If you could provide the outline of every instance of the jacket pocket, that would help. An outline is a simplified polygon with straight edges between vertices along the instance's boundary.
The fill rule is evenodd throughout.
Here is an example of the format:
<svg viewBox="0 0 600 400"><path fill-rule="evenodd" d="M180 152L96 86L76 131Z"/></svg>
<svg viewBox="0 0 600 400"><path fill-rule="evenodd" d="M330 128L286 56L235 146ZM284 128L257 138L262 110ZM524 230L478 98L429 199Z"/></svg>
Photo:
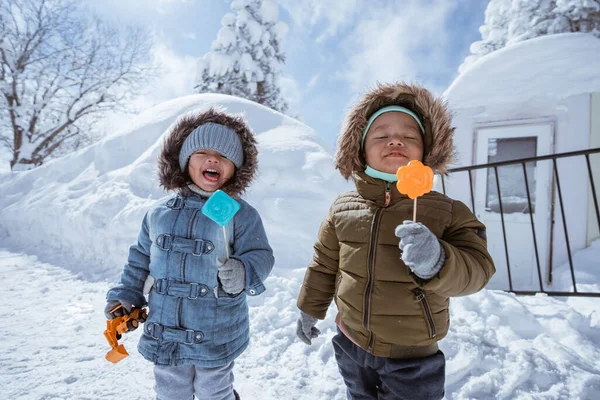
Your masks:
<svg viewBox="0 0 600 400"><path fill-rule="evenodd" d="M215 312L215 318L212 337L214 343L218 345L227 344L234 341L243 335L248 335L249 331L249 318L247 306L245 299L245 294L243 290L240 294L235 297L221 297L217 299L217 306Z"/></svg>
<svg viewBox="0 0 600 400"><path fill-rule="evenodd" d="M437 336L437 332L432 312L427 299L424 291L420 289L416 289L413 293L414 293L416 300L420 302L421 307L428 330L430 338L434 338Z"/></svg>

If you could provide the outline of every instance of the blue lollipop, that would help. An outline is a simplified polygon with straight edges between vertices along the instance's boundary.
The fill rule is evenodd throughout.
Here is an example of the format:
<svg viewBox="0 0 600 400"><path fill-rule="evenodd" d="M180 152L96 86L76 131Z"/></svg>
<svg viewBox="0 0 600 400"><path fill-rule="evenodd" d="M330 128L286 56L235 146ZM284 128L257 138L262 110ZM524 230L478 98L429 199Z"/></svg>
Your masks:
<svg viewBox="0 0 600 400"><path fill-rule="evenodd" d="M208 200L201 209L201 212L223 228L227 258L229 258L229 253L228 248L226 231L225 227L240 209L240 205L238 202L221 190L217 190Z"/></svg>

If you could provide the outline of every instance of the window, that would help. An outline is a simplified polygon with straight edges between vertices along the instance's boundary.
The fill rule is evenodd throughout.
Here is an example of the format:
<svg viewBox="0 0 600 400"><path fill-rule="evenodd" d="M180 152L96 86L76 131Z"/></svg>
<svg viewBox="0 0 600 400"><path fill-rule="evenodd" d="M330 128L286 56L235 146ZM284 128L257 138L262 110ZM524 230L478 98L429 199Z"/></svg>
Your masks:
<svg viewBox="0 0 600 400"><path fill-rule="evenodd" d="M503 209L503 213L528 213L529 211L525 181L521 163L513 165L501 166L497 168ZM488 163L497 162L536 156L537 142L537 137L522 137L518 138L488 139ZM487 179L486 210L492 212L500 213L500 207L494 168L488 168ZM531 198L532 212L535 212L535 193L536 183L535 178L536 162L527 162L526 169L529 191Z"/></svg>

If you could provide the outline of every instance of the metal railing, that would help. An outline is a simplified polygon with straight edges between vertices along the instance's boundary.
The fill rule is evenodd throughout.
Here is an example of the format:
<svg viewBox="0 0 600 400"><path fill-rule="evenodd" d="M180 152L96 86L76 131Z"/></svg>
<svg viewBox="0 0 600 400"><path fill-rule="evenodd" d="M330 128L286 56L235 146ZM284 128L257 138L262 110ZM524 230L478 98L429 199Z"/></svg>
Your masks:
<svg viewBox="0 0 600 400"><path fill-rule="evenodd" d="M518 295L534 295L538 293L542 293L552 296L571 296L600 297L600 292L579 292L577 288L573 260L565 214L565 210L556 159L562 158L584 156L586 161L590 187L599 231L600 231L600 213L590 160L590 154L600 153L600 148L591 149L534 157L517 159L449 169L449 174L454 174L460 172L468 172L472 210L475 214L475 201L472 171L476 170L493 168L498 198L501 223L509 285L509 291ZM572 292L556 291L547 291L544 287L537 239L530 191L525 163L543 161L551 159L555 186L556 186L565 238L568 259L573 290ZM536 262L539 290L514 290L513 285L510 266L509 249L507 240L506 227L502 202L501 188L498 176L498 167L521 164L526 191L528 207L527 211L530 217L530 221ZM443 192L446 195L446 186L443 174L441 180ZM552 252L550 252L549 263L550 272L552 267ZM553 222L549 227L553 231ZM552 221L554 221L554 215L551 215ZM549 211L554 214L553 210Z"/></svg>

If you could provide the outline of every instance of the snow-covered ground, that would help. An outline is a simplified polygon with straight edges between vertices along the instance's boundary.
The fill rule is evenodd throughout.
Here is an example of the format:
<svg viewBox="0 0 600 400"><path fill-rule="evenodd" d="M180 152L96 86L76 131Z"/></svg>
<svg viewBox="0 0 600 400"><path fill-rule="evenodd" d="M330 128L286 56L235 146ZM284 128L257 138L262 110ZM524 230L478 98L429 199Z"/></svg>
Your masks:
<svg viewBox="0 0 600 400"><path fill-rule="evenodd" d="M245 198L260 211L277 258L264 295L249 299L251 318L251 347L235 362L236 386L243 399L344 399L344 387L337 370L330 340L334 333L334 307L318 326L324 333L309 347L295 339L296 299L319 224L335 195L351 187L332 169L331 150L326 148L313 130L291 119L247 101L219 95L192 95L164 103L138 116L120 131L92 146L28 172L0 174L0 279L4 286L0 294L0 399L152 399L152 367L135 352L139 331L125 336L122 342L132 355L114 366L103 358L109 348L103 336L105 292L117 279L146 209L163 194L156 186L155 164L163 133L179 114L195 108L218 104L233 112L243 112L258 136L260 176ZM558 299L541 296L518 298L511 294L485 290L473 296L451 300L451 330L440 346L447 356L447 399L600 399L600 299ZM596 244L576 256L589 284L600 283L600 245Z"/></svg>
<svg viewBox="0 0 600 400"><path fill-rule="evenodd" d="M4 285L0 305L0 337L0 399L148 399L153 397L152 367L135 351L139 331L127 335L121 340L131 356L113 366L103 358L109 348L102 334L106 324L103 313L105 293L110 283L86 281L69 271L69 266L55 266L41 262L34 256L1 250L0 255L0 278ZM451 330L440 346L447 358L447 399L580 399L595 400L600 398L600 299L556 299L543 296L517 298L512 294L485 290L477 295L454 299L451 306ZM251 299L251 347L235 362L236 386L243 399L344 399L344 385L337 371L330 339L334 333L333 310L318 325L324 333L309 348L295 338L295 298L302 280L303 270L276 272L267 280L268 290L260 297Z"/></svg>

